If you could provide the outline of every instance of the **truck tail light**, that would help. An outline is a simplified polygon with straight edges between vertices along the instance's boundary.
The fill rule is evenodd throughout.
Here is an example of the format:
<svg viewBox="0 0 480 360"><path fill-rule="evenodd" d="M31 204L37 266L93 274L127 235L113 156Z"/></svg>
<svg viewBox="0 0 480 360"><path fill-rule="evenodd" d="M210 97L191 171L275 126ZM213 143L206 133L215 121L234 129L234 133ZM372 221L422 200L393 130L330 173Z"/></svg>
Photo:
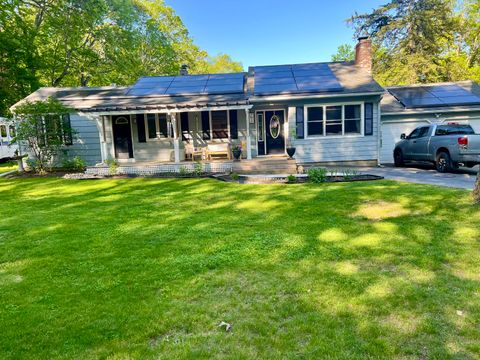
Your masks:
<svg viewBox="0 0 480 360"><path fill-rule="evenodd" d="M458 140L458 144L462 146L468 146L468 137L459 137Z"/></svg>

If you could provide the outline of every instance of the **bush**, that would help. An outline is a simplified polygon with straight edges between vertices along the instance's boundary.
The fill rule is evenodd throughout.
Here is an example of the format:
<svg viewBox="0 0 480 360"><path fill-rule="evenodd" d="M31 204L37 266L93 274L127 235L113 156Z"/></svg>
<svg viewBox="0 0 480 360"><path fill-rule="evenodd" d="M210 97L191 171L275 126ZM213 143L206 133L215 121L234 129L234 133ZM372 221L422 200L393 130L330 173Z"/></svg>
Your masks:
<svg viewBox="0 0 480 360"><path fill-rule="evenodd" d="M86 166L85 161L81 158L77 156L72 159L68 159L63 161L62 167L67 170L80 171L81 171L85 170Z"/></svg>
<svg viewBox="0 0 480 360"><path fill-rule="evenodd" d="M286 179L287 181L287 183L295 183L296 181L296 177L293 175L288 175Z"/></svg>
<svg viewBox="0 0 480 360"><path fill-rule="evenodd" d="M194 168L193 172L195 176L200 176L204 171L203 172L203 167L202 163L197 161L194 166Z"/></svg>
<svg viewBox="0 0 480 360"><path fill-rule="evenodd" d="M323 183L326 181L327 177L327 170L324 168L319 168L313 167L308 170L308 178L310 182L317 183Z"/></svg>
<svg viewBox="0 0 480 360"><path fill-rule="evenodd" d="M118 161L115 159L109 159L105 161L107 162L106 163L109 167L109 175L111 175L112 176L117 174L118 166Z"/></svg>
<svg viewBox="0 0 480 360"><path fill-rule="evenodd" d="M190 171L187 167L183 166L181 166L179 170L179 172L180 176L185 177L189 175L190 175Z"/></svg>
<svg viewBox="0 0 480 360"><path fill-rule="evenodd" d="M232 172L230 176L233 181L238 181L239 179L239 174L235 172Z"/></svg>

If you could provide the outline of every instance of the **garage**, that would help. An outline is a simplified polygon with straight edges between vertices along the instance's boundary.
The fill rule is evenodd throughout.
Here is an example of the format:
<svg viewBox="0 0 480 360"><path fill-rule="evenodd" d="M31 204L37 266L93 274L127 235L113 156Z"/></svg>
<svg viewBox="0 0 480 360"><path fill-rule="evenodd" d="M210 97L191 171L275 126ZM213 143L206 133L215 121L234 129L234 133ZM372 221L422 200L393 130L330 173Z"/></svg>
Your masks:
<svg viewBox="0 0 480 360"><path fill-rule="evenodd" d="M380 151L380 164L393 164L393 152L396 142L400 141L401 133L410 134L417 126L439 123L469 123L477 133L480 133L480 87L472 81L463 81L454 83L445 83L411 86L391 87L386 89L387 91L382 100L381 107L381 126Z"/></svg>

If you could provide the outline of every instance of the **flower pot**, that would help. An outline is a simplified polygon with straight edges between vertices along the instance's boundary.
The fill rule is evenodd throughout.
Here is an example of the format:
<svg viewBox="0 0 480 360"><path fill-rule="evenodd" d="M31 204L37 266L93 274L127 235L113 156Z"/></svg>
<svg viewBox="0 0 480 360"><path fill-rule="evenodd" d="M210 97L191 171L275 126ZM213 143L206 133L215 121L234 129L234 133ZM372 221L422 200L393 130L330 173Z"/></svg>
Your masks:
<svg viewBox="0 0 480 360"><path fill-rule="evenodd" d="M296 151L296 148L294 147L287 147L286 149L288 156L292 159Z"/></svg>
<svg viewBox="0 0 480 360"><path fill-rule="evenodd" d="M239 149L234 149L232 152L235 160L240 160L242 153L243 152Z"/></svg>

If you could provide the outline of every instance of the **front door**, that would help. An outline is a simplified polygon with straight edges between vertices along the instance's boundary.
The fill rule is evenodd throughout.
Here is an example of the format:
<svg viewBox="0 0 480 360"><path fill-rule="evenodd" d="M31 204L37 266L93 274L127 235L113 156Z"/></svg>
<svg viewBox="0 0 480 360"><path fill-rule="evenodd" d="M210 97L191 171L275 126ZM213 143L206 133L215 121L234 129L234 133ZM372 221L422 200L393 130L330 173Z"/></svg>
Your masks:
<svg viewBox="0 0 480 360"><path fill-rule="evenodd" d="M131 135L130 119L129 116L112 116L112 123L114 142L115 151L115 155L117 159L126 159L133 158L132 136Z"/></svg>
<svg viewBox="0 0 480 360"><path fill-rule="evenodd" d="M285 154L285 129L284 110L277 110L275 111L265 111L265 119L264 119L266 147L266 154L269 155L281 154Z"/></svg>

